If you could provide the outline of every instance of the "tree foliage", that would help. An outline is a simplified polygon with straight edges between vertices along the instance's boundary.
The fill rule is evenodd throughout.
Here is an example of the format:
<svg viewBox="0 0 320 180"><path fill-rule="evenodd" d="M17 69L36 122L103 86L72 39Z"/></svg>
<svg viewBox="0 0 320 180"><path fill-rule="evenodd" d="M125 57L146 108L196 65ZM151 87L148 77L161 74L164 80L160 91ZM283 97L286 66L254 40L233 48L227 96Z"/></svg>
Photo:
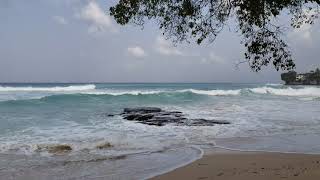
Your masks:
<svg viewBox="0 0 320 180"><path fill-rule="evenodd" d="M320 14L319 8L320 0L120 0L117 4L110 8L110 13L119 24L124 25L131 23L139 25L143 25L146 20L156 20L164 35L176 42L188 41L193 39L200 45L205 39L212 43L218 35L224 28L230 19L236 19L237 25L237 30L243 37L242 43L246 48L244 56L246 61L254 71L259 71L263 67L272 62L276 70L291 70L295 68L295 64L284 36L285 29L280 25L276 24L275 21L282 13L287 13L291 19L291 26L294 28L299 28L306 23L313 24Z"/></svg>
<svg viewBox="0 0 320 180"><path fill-rule="evenodd" d="M317 84L320 84L320 69L318 68L317 68L314 73L311 74L311 79L317 82Z"/></svg>
<svg viewBox="0 0 320 180"><path fill-rule="evenodd" d="M281 75L281 79L287 83L285 84L290 84L290 82L294 82L296 79L297 73L294 71L289 71L291 72L283 73Z"/></svg>

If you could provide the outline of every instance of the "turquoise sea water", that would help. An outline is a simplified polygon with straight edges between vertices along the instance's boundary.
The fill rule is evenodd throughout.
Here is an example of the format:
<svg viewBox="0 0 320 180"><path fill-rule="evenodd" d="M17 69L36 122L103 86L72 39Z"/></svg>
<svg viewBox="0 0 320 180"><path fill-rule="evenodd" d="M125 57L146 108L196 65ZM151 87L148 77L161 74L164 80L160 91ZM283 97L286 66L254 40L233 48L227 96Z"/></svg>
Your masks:
<svg viewBox="0 0 320 180"><path fill-rule="evenodd" d="M39 167L40 177L59 172L59 169L52 172L52 162L80 162L82 168L88 168L88 163L97 158L127 156L131 158L119 160L119 168L111 164L95 164L90 166L108 168L112 174L97 170L86 171L85 175L69 167L69 173L65 175L65 179L72 179L69 174L73 174L75 178L86 177L106 177L110 176L121 179L130 174L136 162L142 167L149 166L150 170L145 170L133 173L139 178L150 176L150 172L159 171L190 161L200 155L202 146L214 146L223 139L245 137L260 137L301 135L320 134L320 87L312 86L298 86L292 87L279 84L233 84L229 83L203 84L194 84L190 83L182 84L95 84L0 84L0 177L8 177L18 171L24 176L32 171L30 167ZM210 127L192 127L168 125L161 127L150 126L127 121L118 116L110 117L106 115L120 113L124 107L136 107L138 106L151 106L160 107L166 110L176 110L181 111L191 118L201 118L230 121L232 125L222 125ZM68 143L74 149L70 154L57 157L52 161L53 156L47 152L38 152L37 147ZM299 142L284 147L276 146L276 150L309 152L320 152L320 147L316 144L307 148L295 148ZM245 146L252 149L269 150L274 146L256 143ZM114 147L108 149L98 150L95 146L109 141ZM156 166L155 160L163 163L161 167ZM230 147L236 148L240 147L229 143ZM51 167L45 170L41 171L42 167ZM166 157L173 161L165 161ZM269 140L262 141L270 144ZM9 158L12 163L8 165Z"/></svg>

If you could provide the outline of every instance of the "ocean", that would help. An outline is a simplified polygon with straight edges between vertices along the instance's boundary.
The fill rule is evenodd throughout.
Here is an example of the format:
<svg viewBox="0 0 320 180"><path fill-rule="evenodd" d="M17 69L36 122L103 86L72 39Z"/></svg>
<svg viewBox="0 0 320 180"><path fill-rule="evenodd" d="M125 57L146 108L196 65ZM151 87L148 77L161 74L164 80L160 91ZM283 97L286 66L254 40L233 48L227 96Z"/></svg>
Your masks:
<svg viewBox="0 0 320 180"><path fill-rule="evenodd" d="M144 179L167 171L193 161L201 157L204 150L216 147L229 149L309 153L320 153L319 135L320 131L320 87L314 86L287 86L279 84L203 83L106 83L68 84L64 83L18 84L9 83L0 85L0 179ZM207 119L228 121L232 124L209 126L179 126L171 124L160 127L147 125L125 120L120 116L108 116L108 114L119 114L127 107L141 107L144 106L159 107L166 110L183 112L189 118L202 118ZM72 152L58 155L45 150L56 145L68 145L72 147ZM110 142L111 147L100 149L96 146Z"/></svg>

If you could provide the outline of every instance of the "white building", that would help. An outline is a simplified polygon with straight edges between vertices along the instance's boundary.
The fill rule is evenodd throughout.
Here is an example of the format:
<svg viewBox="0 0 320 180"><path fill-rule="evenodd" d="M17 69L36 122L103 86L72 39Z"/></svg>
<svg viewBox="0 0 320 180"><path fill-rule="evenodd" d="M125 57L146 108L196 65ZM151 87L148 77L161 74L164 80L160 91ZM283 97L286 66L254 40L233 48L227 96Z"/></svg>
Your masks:
<svg viewBox="0 0 320 180"><path fill-rule="evenodd" d="M296 77L296 81L304 81L305 79L305 75L301 74L298 74Z"/></svg>

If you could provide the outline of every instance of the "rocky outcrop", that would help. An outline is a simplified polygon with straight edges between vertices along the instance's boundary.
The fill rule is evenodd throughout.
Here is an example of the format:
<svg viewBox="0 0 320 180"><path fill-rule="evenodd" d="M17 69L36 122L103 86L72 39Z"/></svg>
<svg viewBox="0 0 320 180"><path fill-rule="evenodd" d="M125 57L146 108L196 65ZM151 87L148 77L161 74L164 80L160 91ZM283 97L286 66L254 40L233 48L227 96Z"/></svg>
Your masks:
<svg viewBox="0 0 320 180"><path fill-rule="evenodd" d="M159 108L155 107L140 107L136 108L124 108L123 113L153 113L159 112L163 111Z"/></svg>
<svg viewBox="0 0 320 180"><path fill-rule="evenodd" d="M201 119L190 119L186 118L184 114L182 112L178 111L165 111L159 108L153 107L140 107L138 108L125 108L121 114L120 115L125 119L131 121L135 121L139 123L150 125L159 126L163 126L167 124L172 124L182 126L212 126L218 124L230 124L230 122L226 121L215 120Z"/></svg>
<svg viewBox="0 0 320 180"><path fill-rule="evenodd" d="M320 71L318 68L314 71L310 71L309 73L299 74L298 75L295 71L291 71L286 73L282 73L281 76L281 80L282 78L283 82L284 80L286 85L320 85Z"/></svg>
<svg viewBox="0 0 320 180"><path fill-rule="evenodd" d="M62 144L59 144L55 145L37 145L36 151L39 152L46 151L52 154L61 154L68 153L72 151L72 147L69 145Z"/></svg>
<svg viewBox="0 0 320 180"><path fill-rule="evenodd" d="M291 72L283 73L281 74L281 78L284 82L285 81L286 86L287 85L291 84L296 81L297 73L294 71L289 71Z"/></svg>
<svg viewBox="0 0 320 180"><path fill-rule="evenodd" d="M108 142L103 142L105 143L98 144L96 147L96 148L101 150L102 149L106 149L111 148L114 146L112 144Z"/></svg>

